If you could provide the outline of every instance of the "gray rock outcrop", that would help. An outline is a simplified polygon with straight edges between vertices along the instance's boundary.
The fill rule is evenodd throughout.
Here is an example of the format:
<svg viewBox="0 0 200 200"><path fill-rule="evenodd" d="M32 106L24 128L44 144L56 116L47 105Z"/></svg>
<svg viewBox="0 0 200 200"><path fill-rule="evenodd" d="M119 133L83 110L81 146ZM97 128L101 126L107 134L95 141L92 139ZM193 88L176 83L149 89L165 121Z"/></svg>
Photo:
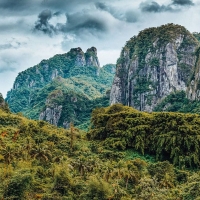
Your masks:
<svg viewBox="0 0 200 200"><path fill-rule="evenodd" d="M152 111L159 102L171 93L177 91L184 91L188 94L188 98L196 99L196 89L188 89L192 87L191 76L194 72L196 59L195 53L198 43L194 37L183 27L176 25L169 24L161 27L148 29L141 32L138 36L131 39L122 50L120 58L118 60L116 73L112 87L110 97L110 104L120 103L134 107L139 110L146 111Z"/></svg>
<svg viewBox="0 0 200 200"><path fill-rule="evenodd" d="M55 106L51 108L49 107L46 108L45 111L41 112L40 117L39 115L39 120L44 120L48 122L53 125L57 126L61 115L62 109L62 105L58 106L59 105L53 105Z"/></svg>
<svg viewBox="0 0 200 200"><path fill-rule="evenodd" d="M88 66L93 66L100 67L100 65L97 55L97 49L94 47L90 47L92 48L87 49L86 54L85 52L86 64Z"/></svg>
<svg viewBox="0 0 200 200"><path fill-rule="evenodd" d="M63 96L63 95L62 91L55 91L51 94L50 94L46 101L46 103L45 110L40 113L39 120L44 120L48 122L53 125L58 126L58 123L61 116L62 110L62 105L59 105L53 101L58 98Z"/></svg>

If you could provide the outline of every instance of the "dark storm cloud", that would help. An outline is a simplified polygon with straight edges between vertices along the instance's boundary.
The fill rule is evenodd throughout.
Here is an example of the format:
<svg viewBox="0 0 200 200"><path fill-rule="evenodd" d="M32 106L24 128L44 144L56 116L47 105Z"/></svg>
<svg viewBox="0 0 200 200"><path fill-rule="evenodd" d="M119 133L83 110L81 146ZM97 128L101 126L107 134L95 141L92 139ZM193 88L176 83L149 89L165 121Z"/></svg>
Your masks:
<svg viewBox="0 0 200 200"><path fill-rule="evenodd" d="M55 33L56 32L56 28L52 25L49 22L49 21L52 17L53 15L51 11L49 10L45 10L41 12L38 16L38 20L35 24L34 30L36 30L44 32L46 34L51 35Z"/></svg>
<svg viewBox="0 0 200 200"><path fill-rule="evenodd" d="M96 0L0 0L0 8L14 11L18 11L23 10L24 12L29 11L30 13L30 9L33 13L35 11L37 12L43 8L44 9L51 9L68 11L73 9L77 9L78 8L83 7L83 5L87 5L93 2L96 2Z"/></svg>
<svg viewBox="0 0 200 200"><path fill-rule="evenodd" d="M5 15L10 16L29 16L37 13L40 12L41 8L42 8L41 1L42 0L0 0L0 13L5 16Z"/></svg>
<svg viewBox="0 0 200 200"><path fill-rule="evenodd" d="M18 9L16 10L20 9L24 8L24 7L32 4L32 2L27 0L16 0L18 1L14 0L1 0L0 3L0 7L4 9L9 9L14 10Z"/></svg>
<svg viewBox="0 0 200 200"><path fill-rule="evenodd" d="M138 21L138 17L137 14L135 14L133 10L126 10L123 12L121 12L117 9L102 2L99 2L95 3L95 5L97 9L105 11L109 13L115 18L119 20L131 23L137 22Z"/></svg>
<svg viewBox="0 0 200 200"><path fill-rule="evenodd" d="M41 9L49 9L57 11L58 10L64 12L75 12L78 10L88 6L96 2L96 0L74 0L76 1L70 0L0 0L0 13L9 14L11 15L9 16L16 15L30 15L35 14L41 12Z"/></svg>
<svg viewBox="0 0 200 200"><path fill-rule="evenodd" d="M195 4L190 0L172 0L173 3L171 4L176 5L187 6L191 6Z"/></svg>
<svg viewBox="0 0 200 200"><path fill-rule="evenodd" d="M52 12L49 10L45 10L41 12L38 17L39 18L38 22L39 20L39 23L44 24L46 25L51 18L52 16Z"/></svg>
<svg viewBox="0 0 200 200"><path fill-rule="evenodd" d="M181 7L177 8L179 7L177 6L191 6L195 4L190 0L172 0L172 3L171 3L167 5L161 5L159 4L155 1L148 2L150 1L143 2L140 4L140 8L142 12L152 12L156 13L163 12L170 12L181 11L180 8Z"/></svg>
<svg viewBox="0 0 200 200"><path fill-rule="evenodd" d="M86 5L87 6L96 2L99 2L96 0L43 0L42 3L43 6L53 9L65 10L69 10L73 8L77 9L85 6L83 5Z"/></svg>
<svg viewBox="0 0 200 200"><path fill-rule="evenodd" d="M66 14L66 23L57 23L54 27L53 25L49 23L49 21L52 17L60 15L60 12L52 14L53 13L49 10L45 10L40 13L38 17L38 21L35 24L34 30L40 31L51 36L54 34L62 33L67 34L71 34L80 35L84 32L88 32L94 35L99 35L99 33L102 33L107 32L108 28L108 20L104 17L106 16L100 16L97 14L85 11L80 12L71 14Z"/></svg>
<svg viewBox="0 0 200 200"><path fill-rule="evenodd" d="M140 9L144 12L154 12L156 13L161 12L165 12L169 11L171 12L175 10L169 5L165 6L166 5L160 5L156 2L154 1L150 2L148 1L146 2L142 2L140 5Z"/></svg>
<svg viewBox="0 0 200 200"><path fill-rule="evenodd" d="M95 17L95 15L84 12L79 12L81 13L68 14L66 15L67 19L67 23L65 25L61 25L60 27L60 31L67 33L73 33L77 35L81 34L83 30L84 31L87 31L93 34L96 34L96 32L107 32L108 28L107 23L103 17L99 17L97 14Z"/></svg>

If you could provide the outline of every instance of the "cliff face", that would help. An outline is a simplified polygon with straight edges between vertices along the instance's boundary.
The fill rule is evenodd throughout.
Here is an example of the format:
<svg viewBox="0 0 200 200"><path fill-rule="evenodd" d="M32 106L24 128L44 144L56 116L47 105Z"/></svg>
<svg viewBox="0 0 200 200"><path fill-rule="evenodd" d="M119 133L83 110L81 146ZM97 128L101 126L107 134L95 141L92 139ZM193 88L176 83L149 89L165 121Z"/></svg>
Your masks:
<svg viewBox="0 0 200 200"><path fill-rule="evenodd" d="M147 29L139 33L139 35L130 39L126 44L122 51L117 63L117 69L111 91L110 100L111 104L120 103L134 107L139 110L148 111L152 111L158 103L159 103L167 96L171 93L177 91L185 91L189 98L195 99L196 88L192 90L193 84L196 83L194 74L196 69L195 65L197 58L195 54L198 45L198 41L184 27L177 25L170 24L159 27Z"/></svg>
<svg viewBox="0 0 200 200"><path fill-rule="evenodd" d="M63 97L63 95L62 91L54 91L54 92L50 94L46 100L45 106L46 106L44 111L41 112L39 116L39 120L44 120L56 126L57 126L62 112L62 105L59 105L55 102L53 101L55 100Z"/></svg>
<svg viewBox="0 0 200 200"><path fill-rule="evenodd" d="M86 65L89 66L93 66L100 67L100 65L97 55L97 49L94 47L90 47L92 48L87 49L85 56L86 61Z"/></svg>
<svg viewBox="0 0 200 200"><path fill-rule="evenodd" d="M193 71L191 82L188 88L187 93L187 97L192 100L198 100L199 102L200 98L200 48L198 48L198 50L196 52L196 57L197 57L195 65L195 70Z"/></svg>

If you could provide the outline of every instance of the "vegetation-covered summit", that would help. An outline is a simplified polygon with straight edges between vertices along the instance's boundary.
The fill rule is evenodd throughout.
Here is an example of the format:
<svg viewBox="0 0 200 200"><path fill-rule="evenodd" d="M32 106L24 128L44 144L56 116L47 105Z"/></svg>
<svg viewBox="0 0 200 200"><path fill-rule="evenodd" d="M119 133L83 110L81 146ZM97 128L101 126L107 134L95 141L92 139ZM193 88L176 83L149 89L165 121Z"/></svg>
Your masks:
<svg viewBox="0 0 200 200"><path fill-rule="evenodd" d="M187 48L187 46L193 44L193 45L197 45L198 43L197 38L196 40L197 34L192 34L184 27L179 25L173 24L167 24L159 27L154 27L145 29L141 31L140 31L138 35L133 37L128 41L127 42L123 50L122 49L121 56L127 48L130 52L130 55L133 60L136 55L137 55L139 64L141 67L145 65L146 61L145 60L146 55L150 52L155 51L160 47L164 46L171 42L172 42L182 35L182 41L180 50L183 48ZM117 61L120 62L120 59Z"/></svg>
<svg viewBox="0 0 200 200"><path fill-rule="evenodd" d="M99 104L95 105L96 102L102 101L100 104L103 106L108 106L109 104L108 94L105 93L110 89L113 79L115 71L115 65L109 64L101 68L98 60L96 48L92 47L85 53L79 48L71 49L68 53L60 55L56 55L48 60L43 60L39 64L20 73L19 74L16 79L12 90L8 92L6 100L7 101L12 112L16 113L21 112L26 116L32 119L43 119L55 125L66 126L62 124L69 124L71 120L77 125L83 124L89 120L91 109L95 108ZM88 112L85 112L88 105L89 107ZM57 93L61 94L63 95L54 95Z"/></svg>

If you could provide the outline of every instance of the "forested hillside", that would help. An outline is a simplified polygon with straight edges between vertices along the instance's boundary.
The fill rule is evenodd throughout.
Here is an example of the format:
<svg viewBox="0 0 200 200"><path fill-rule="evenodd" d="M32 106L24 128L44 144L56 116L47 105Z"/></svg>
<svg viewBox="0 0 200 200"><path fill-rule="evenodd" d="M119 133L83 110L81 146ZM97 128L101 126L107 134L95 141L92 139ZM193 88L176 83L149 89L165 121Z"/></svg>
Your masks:
<svg viewBox="0 0 200 200"><path fill-rule="evenodd" d="M93 126L90 132L86 134L75 128L72 124L68 130L53 126L43 121L35 121L29 120L20 115L14 114L0 110L0 179L2 180L0 186L0 199L27 199L31 200L36 199L55 199L59 200L63 199L86 200L90 199L109 200L156 199L198 199L200 191L199 159L197 154L199 147L198 143L199 133L198 135L199 115L189 115L165 113L156 113L148 114L143 112L139 112L131 108L120 105L114 105L110 107L94 110L92 118ZM155 141L155 145L151 146L153 141ZM183 151L186 156L184 160L183 155ZM171 151L171 157L168 155ZM177 156L178 160L174 160Z"/></svg>
<svg viewBox="0 0 200 200"><path fill-rule="evenodd" d="M109 64L101 67L97 56L97 50L94 46L84 53L81 48L77 48L71 49L67 54L56 55L50 59L41 61L39 64L20 73L16 78L12 90L8 92L6 100L7 101L12 112L16 113L21 112L27 117L31 119L39 119L47 121L54 125L64 127L69 127L69 124L72 120L75 125L80 125L84 126L84 123L88 124L89 122L90 114L93 109L100 106L109 106L109 90L110 90L115 72L115 64Z"/></svg>

